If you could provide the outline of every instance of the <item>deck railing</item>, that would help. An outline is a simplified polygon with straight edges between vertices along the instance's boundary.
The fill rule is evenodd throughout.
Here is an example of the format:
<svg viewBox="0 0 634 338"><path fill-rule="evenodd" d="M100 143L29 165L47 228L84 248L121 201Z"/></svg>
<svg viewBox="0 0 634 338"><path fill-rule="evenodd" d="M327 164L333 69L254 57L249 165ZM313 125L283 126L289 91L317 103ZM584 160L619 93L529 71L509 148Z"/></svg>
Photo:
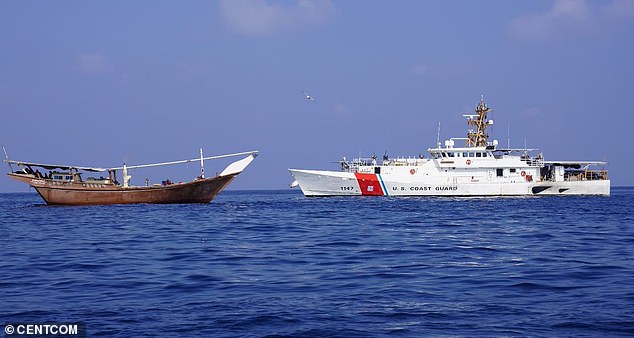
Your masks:
<svg viewBox="0 0 634 338"><path fill-rule="evenodd" d="M604 180L608 180L608 170L593 170L587 169L583 171L576 173L568 173L564 176L566 181L585 181Z"/></svg>

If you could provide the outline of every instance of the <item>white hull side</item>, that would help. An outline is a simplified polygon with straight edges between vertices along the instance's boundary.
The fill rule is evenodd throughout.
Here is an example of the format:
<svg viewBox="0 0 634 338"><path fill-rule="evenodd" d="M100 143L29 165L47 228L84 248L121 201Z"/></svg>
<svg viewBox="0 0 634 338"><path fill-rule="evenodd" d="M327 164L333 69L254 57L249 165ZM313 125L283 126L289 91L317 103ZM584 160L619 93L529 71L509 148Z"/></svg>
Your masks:
<svg viewBox="0 0 634 338"><path fill-rule="evenodd" d="M576 181L554 182L541 182L536 185L537 189L544 187L550 187L543 191L535 194L540 195L604 195L606 196L610 195L610 180L593 180L591 181Z"/></svg>
<svg viewBox="0 0 634 338"><path fill-rule="evenodd" d="M298 183L300 188L305 196L343 196L348 195L353 196L358 195L362 195L359 185L353 173L345 172L322 171L312 170L301 170L289 169L290 172Z"/></svg>
<svg viewBox="0 0 634 338"><path fill-rule="evenodd" d="M485 177L478 179L445 176L428 175L424 176L420 175L376 174L363 174L375 177L382 191L380 195L393 196L519 196L542 195L610 195L610 180L585 181L541 182L530 182L511 179L496 182L492 179ZM305 196L347 196L377 195L377 186L372 192L364 191L362 185L366 186L352 173L346 172L289 169ZM404 168L407 173L408 168Z"/></svg>

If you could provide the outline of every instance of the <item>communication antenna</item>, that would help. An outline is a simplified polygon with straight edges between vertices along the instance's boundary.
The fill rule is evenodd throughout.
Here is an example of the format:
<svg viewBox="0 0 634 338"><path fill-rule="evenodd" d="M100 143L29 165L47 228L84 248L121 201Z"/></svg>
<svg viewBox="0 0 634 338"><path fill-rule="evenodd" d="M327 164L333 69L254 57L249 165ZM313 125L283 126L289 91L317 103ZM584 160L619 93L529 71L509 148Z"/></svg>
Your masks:
<svg viewBox="0 0 634 338"><path fill-rule="evenodd" d="M507 125L507 149L510 149L510 120Z"/></svg>
<svg viewBox="0 0 634 338"><path fill-rule="evenodd" d="M441 127L441 123L439 120L438 125L437 136L437 140L436 144L439 149L441 144L439 140L440 138L440 131Z"/></svg>

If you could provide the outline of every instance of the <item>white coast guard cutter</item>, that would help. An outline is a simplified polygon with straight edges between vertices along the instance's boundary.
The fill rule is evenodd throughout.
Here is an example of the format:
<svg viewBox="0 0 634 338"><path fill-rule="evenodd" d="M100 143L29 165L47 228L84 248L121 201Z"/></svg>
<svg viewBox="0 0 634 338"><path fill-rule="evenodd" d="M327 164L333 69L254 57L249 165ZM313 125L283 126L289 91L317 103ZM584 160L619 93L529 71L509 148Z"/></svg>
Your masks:
<svg viewBox="0 0 634 338"><path fill-rule="evenodd" d="M474 128L468 131L467 138L453 138L445 141L445 146L441 147L440 143L434 148L428 148L429 158L419 157L389 159L385 155L380 165L375 157L368 159L341 160L339 171L289 169L295 180L291 186L299 186L305 196L369 195L374 196L422 196L426 195L471 196L572 195L610 195L610 183L605 167L608 162L590 161L546 161L541 153L537 153L537 149L499 149L497 139L489 143L486 128L494 122L486 117L491 110L482 99L478 104L473 115L466 115L468 124ZM456 140L466 140L464 147L455 147Z"/></svg>

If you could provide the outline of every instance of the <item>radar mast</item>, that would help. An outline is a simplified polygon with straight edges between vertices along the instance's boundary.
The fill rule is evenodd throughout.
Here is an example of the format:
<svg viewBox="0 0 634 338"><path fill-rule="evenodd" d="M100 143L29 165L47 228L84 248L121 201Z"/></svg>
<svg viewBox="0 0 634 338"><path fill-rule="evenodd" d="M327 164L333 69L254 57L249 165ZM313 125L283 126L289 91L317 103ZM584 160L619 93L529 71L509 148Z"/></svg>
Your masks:
<svg viewBox="0 0 634 338"><path fill-rule="evenodd" d="M494 121L490 120L487 120L487 114L493 111L493 109L489 108L484 101L483 94L480 101L476 107L475 110L476 115L463 115L468 117L467 124L476 128L468 131L467 138L466 147L487 147L488 135L486 131L487 126L492 125Z"/></svg>

